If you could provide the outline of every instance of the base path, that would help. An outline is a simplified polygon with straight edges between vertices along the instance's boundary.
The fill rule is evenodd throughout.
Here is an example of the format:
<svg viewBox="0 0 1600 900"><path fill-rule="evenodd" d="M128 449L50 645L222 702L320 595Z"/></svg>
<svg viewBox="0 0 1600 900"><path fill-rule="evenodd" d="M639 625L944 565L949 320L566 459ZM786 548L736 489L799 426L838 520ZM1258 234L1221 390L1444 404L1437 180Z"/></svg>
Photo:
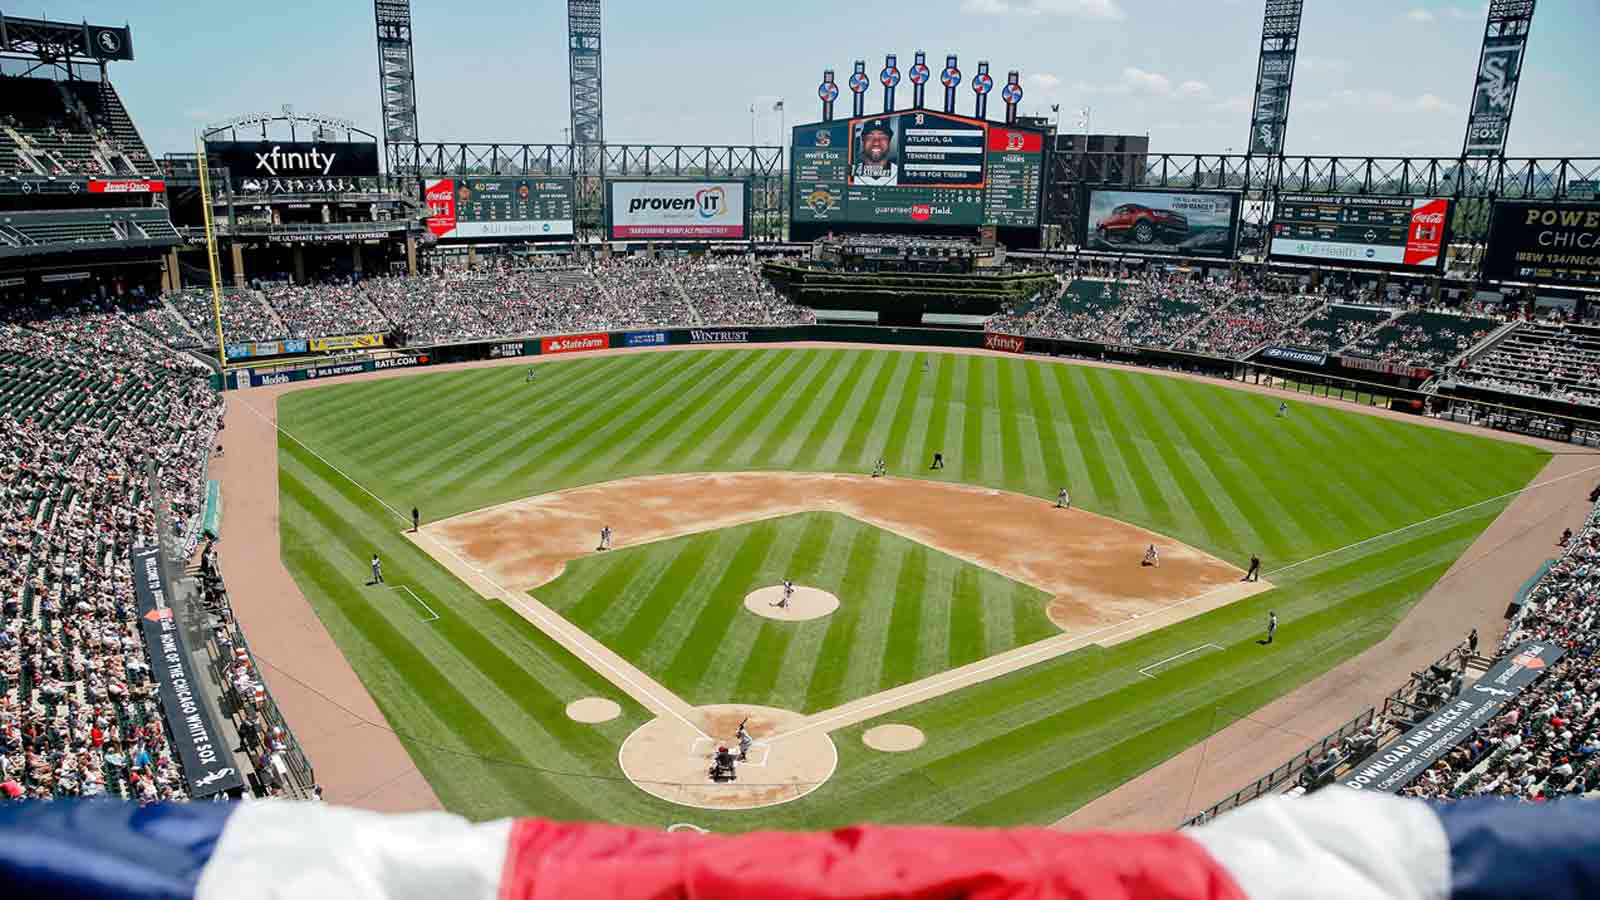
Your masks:
<svg viewBox="0 0 1600 900"><path fill-rule="evenodd" d="M1056 509L1052 500L978 487L924 480L813 473L745 472L654 476L611 481L513 501L424 525L422 547L435 542L508 591L527 591L560 576L568 560L593 553L600 527L610 525L617 549L803 512L828 511L848 516L1031 585L1054 596L1046 613L1067 634L1082 634L1143 615L1164 613L1158 627L1273 587L1268 581L1240 584L1241 569L1177 541L1110 518L1075 509ZM1140 566L1144 550L1152 542L1162 550L1160 567ZM1175 601L1203 596L1209 601L1170 610Z"/></svg>
<svg viewBox="0 0 1600 900"><path fill-rule="evenodd" d="M826 732L813 732L804 739L773 743L770 738L793 727L802 718L796 713L762 706L725 704L696 708L689 722L661 716L641 726L625 740L619 752L619 766L635 785L656 797L682 805L713 809L751 809L788 802L804 796L830 778L838 763L837 749ZM723 746L738 754L737 728L742 722L754 741L744 762L735 764L736 781L713 784L708 777L714 753Z"/></svg>

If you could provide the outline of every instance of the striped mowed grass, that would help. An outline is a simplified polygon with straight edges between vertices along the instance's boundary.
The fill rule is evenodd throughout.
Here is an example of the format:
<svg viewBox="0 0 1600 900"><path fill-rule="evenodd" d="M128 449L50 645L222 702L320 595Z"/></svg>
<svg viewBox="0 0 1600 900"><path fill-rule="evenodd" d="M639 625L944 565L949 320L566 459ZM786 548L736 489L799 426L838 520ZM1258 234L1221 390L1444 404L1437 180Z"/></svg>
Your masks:
<svg viewBox="0 0 1600 900"><path fill-rule="evenodd" d="M526 814L658 824L681 820L683 811L632 788L617 769L616 749L647 713L499 602L482 598L404 540L399 518L333 467L400 510L416 504L428 521L563 487L653 473L749 470L866 471L882 455L894 474L965 482L1050 497L1067 484L1077 504L1239 561L1259 552L1277 589L1112 648L1091 647L893 714L925 731L929 742L912 754L879 754L859 744L868 722L833 733L841 758L834 779L801 801L747 813L695 813L706 828L825 827L860 821L1047 823L1230 723L1217 706L1245 714L1378 641L1544 464L1547 454L1534 448L1294 402L1289 417L1275 418L1277 399L1151 373L1062 365L1023 358L796 347L593 356L543 364L533 385L516 365L329 385L282 397L279 424L327 460L280 438L281 535L284 561L447 807L473 817ZM673 632L637 624L635 638L691 701L765 702L742 689L799 710L991 649L954 624L961 588L902 607L901 576L914 580L913 547L869 573L894 595L885 620L830 651L827 634L789 637L777 659L844 659L844 667L813 665L803 679L769 667L781 635L724 629L704 662L681 656ZM679 539L636 559L621 551L534 593L625 635L631 622L609 586L650 577L649 592L695 594L733 569L752 570L844 552L831 577L849 579L852 554L882 553L884 535L870 529L835 547L836 518L824 540L816 516ZM442 617L425 624L415 608L365 588L367 558L381 553L389 582L410 584ZM618 700L625 714L599 726L574 724L561 711L573 698L598 695ZM1206 642L1223 646L1141 678L1137 668ZM1271 655L1254 646L1269 607L1285 621ZM933 451L945 453L947 469L927 471ZM728 675L728 691L714 696L714 673Z"/></svg>

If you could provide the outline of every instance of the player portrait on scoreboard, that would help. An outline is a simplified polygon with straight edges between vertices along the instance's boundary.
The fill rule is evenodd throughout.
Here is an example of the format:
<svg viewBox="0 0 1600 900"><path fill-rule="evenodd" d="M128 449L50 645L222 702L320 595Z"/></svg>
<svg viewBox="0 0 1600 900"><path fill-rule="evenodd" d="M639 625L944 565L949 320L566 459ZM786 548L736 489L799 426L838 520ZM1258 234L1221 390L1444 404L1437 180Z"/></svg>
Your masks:
<svg viewBox="0 0 1600 900"><path fill-rule="evenodd" d="M467 182L463 182L458 189L457 194L458 205L465 205L471 201L472 191Z"/></svg>
<svg viewBox="0 0 1600 900"><path fill-rule="evenodd" d="M850 181L851 185L882 186L895 186L899 184L898 145L891 121L886 118L872 118L856 124L853 149L855 161L851 169Z"/></svg>
<svg viewBox="0 0 1600 900"><path fill-rule="evenodd" d="M525 203L528 201L530 194L530 190L528 185L525 181L518 184L517 191L517 195L520 200Z"/></svg>

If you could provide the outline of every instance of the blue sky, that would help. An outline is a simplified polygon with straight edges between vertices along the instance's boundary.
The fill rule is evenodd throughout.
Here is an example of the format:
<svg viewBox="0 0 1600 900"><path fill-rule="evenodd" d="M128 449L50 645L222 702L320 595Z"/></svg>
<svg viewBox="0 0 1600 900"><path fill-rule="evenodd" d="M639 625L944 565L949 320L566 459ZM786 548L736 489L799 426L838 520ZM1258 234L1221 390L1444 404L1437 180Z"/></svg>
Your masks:
<svg viewBox="0 0 1600 900"><path fill-rule="evenodd" d="M898 52L904 71L914 49L926 49L936 72L946 53L958 52L965 77L957 109L971 112L970 77L987 58L998 81L1012 68L1023 72L1025 114L1043 114L1060 102L1062 130L1073 130L1080 107L1091 107L1093 130L1151 134L1152 150L1187 153L1241 148L1248 126L1263 0L928 0L914 5L608 0L604 10L606 136L609 143L749 143L753 103L759 142L777 142L781 124L772 101L785 98L788 125L819 118L815 89L823 68L836 68L841 85L858 57L876 74L886 52ZM282 106L351 119L375 133L380 130L372 6L360 0L201 3L196 0L88 0L6 12L132 26L137 60L113 68L113 78L155 153L192 149L194 128L228 116ZM1286 150L1293 155L1453 155L1459 152L1484 20L1485 0L1310 0L1306 5ZM561 142L568 119L564 2L414 0L419 115L425 140ZM1508 148L1510 156L1600 156L1593 43L1600 34L1600 0L1542 0L1536 15ZM876 84L868 93L868 110L882 105ZM910 104L908 82L898 93L899 106Z"/></svg>

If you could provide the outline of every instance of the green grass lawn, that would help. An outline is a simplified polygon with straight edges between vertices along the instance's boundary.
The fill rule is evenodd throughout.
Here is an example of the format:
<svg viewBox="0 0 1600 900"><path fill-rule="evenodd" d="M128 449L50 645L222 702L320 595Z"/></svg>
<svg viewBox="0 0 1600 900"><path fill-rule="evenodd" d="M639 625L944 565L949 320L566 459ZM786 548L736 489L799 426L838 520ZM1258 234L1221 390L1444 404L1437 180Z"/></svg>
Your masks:
<svg viewBox="0 0 1600 900"><path fill-rule="evenodd" d="M1049 594L841 514L815 511L579 558L556 580L533 591L536 596L693 705L738 701L811 713L950 669L1059 633L1046 616ZM762 619L743 609L746 594L785 579L831 592L842 601L838 612L812 622L788 623Z"/></svg>
<svg viewBox="0 0 1600 900"><path fill-rule="evenodd" d="M909 754L876 754L858 741L867 723L835 733L841 767L829 783L799 802L742 814L695 813L692 821L710 828L821 827L866 820L1012 824L1049 822L1381 639L1463 550L1547 461L1537 449L1307 404L1278 420L1277 399L1138 371L1056 365L1028 359L838 349L764 349L582 357L543 366L530 386L520 365L329 385L284 397L281 425L398 510L418 505L428 520L568 486L650 473L771 469L866 472L881 454L894 474L987 485L1049 498L1065 483L1079 506L1159 531L1236 562L1259 552L1277 589L1111 649L1091 647L892 715L927 731L928 744ZM615 751L645 712L499 602L482 599L402 538L400 519L293 441L280 439L282 553L286 564L448 808L476 818L522 813L659 825L684 819L683 810L642 793L620 778ZM845 671L809 677L804 699L764 662L783 635L724 631L709 660L691 660L662 635L638 633L640 651L657 655L669 684L689 697L816 708L823 694L841 697L979 652L952 632L941 664L936 642L909 658L894 641L934 625L930 604L901 610L897 596L844 650ZM668 568L674 582L703 584L772 577L761 568L795 556L844 585L855 555L884 552L886 535L869 529L836 546L817 518L798 517L669 542L591 569L581 561L539 595L604 630L616 599L614 581ZM414 609L364 585L370 553L382 553L389 583L411 585L443 618L424 625ZM592 694L618 699L625 714L599 727L573 724L561 712L567 701ZM895 590L915 554L932 573L933 551L910 547L866 576ZM1139 677L1137 668L1208 641L1225 647L1164 668L1158 680ZM1284 623L1270 653L1254 645L1269 607ZM733 586L678 622L696 635L702 614L744 590ZM717 696L698 667L726 665L730 690ZM794 632L782 652L828 653ZM934 450L946 453L947 470L925 470ZM730 620L713 611L704 627L723 628ZM798 527L798 541L763 531Z"/></svg>

